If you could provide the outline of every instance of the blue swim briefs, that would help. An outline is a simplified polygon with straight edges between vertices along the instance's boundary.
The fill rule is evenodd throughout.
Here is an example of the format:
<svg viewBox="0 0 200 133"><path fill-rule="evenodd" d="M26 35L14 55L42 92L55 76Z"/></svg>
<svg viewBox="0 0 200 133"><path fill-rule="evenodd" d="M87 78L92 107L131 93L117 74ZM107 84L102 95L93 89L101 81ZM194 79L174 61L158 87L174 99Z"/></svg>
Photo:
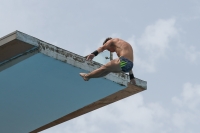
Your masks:
<svg viewBox="0 0 200 133"><path fill-rule="evenodd" d="M130 72L128 71L132 70L133 66L133 62L132 62L124 57L122 56L118 59L120 59L120 66L123 72Z"/></svg>

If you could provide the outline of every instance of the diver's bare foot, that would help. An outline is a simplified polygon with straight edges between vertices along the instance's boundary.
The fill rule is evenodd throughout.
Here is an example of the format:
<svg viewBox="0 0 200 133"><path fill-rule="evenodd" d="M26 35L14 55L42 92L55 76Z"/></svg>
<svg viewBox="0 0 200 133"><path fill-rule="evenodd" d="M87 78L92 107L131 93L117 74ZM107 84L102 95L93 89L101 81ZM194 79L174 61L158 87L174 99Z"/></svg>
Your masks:
<svg viewBox="0 0 200 133"><path fill-rule="evenodd" d="M85 73L80 73L79 73L81 77L82 75L82 78L86 81L88 81L90 79L86 77L88 75Z"/></svg>

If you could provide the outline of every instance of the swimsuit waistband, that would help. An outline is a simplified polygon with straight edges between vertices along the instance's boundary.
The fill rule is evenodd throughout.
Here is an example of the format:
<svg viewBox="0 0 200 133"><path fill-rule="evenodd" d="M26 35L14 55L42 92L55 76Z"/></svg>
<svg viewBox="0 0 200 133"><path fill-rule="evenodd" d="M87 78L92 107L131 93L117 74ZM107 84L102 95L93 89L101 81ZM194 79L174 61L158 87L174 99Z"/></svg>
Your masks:
<svg viewBox="0 0 200 133"><path fill-rule="evenodd" d="M128 60L133 63L132 61L123 56L118 57L121 59L124 59Z"/></svg>

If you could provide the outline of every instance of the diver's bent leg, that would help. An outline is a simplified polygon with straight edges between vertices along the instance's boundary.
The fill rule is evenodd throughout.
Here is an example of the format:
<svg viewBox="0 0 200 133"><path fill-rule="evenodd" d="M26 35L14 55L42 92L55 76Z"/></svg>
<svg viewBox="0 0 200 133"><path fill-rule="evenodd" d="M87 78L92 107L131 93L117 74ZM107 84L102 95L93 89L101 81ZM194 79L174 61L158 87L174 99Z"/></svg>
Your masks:
<svg viewBox="0 0 200 133"><path fill-rule="evenodd" d="M108 74L109 73L111 73L103 66L101 67L100 68L93 71L89 73L84 77L88 78L97 78L102 77Z"/></svg>
<svg viewBox="0 0 200 133"><path fill-rule="evenodd" d="M111 72L116 72L114 73L122 72L120 65L120 61L119 58L117 59L115 59L102 66L98 69L95 70L90 73L89 73L85 76L88 78L96 78L105 76Z"/></svg>
<svg viewBox="0 0 200 133"><path fill-rule="evenodd" d="M81 75L85 81L87 81L91 78L97 78L105 76L111 72L116 72L114 73L122 72L121 70L120 63L119 65L120 61L119 59L115 59L109 62L105 65L101 66L100 68L93 71L87 74L85 73L80 73L80 77Z"/></svg>

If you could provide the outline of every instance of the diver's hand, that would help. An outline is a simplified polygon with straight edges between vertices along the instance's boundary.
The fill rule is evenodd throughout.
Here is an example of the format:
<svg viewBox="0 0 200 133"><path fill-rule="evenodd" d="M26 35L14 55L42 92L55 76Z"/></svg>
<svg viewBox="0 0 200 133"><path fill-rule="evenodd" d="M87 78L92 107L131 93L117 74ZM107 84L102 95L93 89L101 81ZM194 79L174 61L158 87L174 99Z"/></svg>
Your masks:
<svg viewBox="0 0 200 133"><path fill-rule="evenodd" d="M93 54L89 54L91 55L88 55L86 60L92 61L91 60L96 56Z"/></svg>

